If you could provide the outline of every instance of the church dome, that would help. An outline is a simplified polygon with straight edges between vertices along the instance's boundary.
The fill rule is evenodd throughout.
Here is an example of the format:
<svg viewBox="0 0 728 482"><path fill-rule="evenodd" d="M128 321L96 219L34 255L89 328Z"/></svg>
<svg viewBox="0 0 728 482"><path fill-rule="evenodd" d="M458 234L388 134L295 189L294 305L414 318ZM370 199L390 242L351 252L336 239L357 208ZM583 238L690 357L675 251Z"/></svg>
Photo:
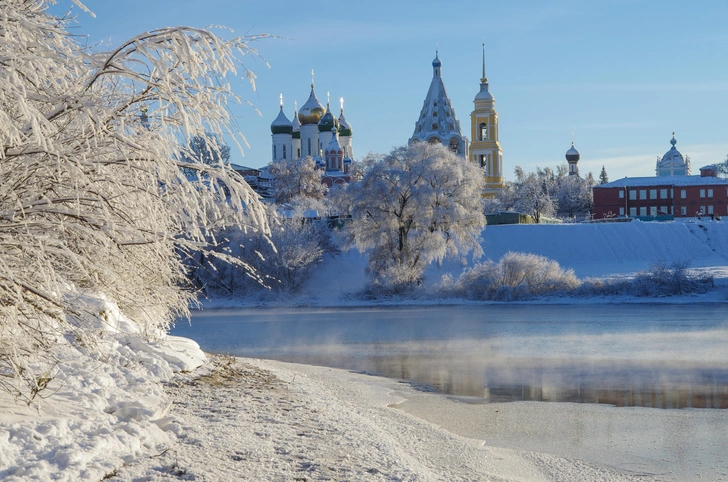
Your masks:
<svg viewBox="0 0 728 482"><path fill-rule="evenodd" d="M272 134L291 134L293 130L292 124L285 115L283 111L282 105L278 115L271 125L271 130Z"/></svg>
<svg viewBox="0 0 728 482"><path fill-rule="evenodd" d="M441 61L440 61L438 53L436 51L436 56L434 60L432 62L432 66L435 67L441 67Z"/></svg>
<svg viewBox="0 0 728 482"><path fill-rule="evenodd" d="M325 112L324 107L318 100L315 94L314 88L312 83L310 96L306 102L299 111L298 115L301 125L317 124L323 116Z"/></svg>
<svg viewBox="0 0 728 482"><path fill-rule="evenodd" d="M488 87L488 82L481 82L481 90L475 95L474 101L493 101L494 99L493 95L489 92Z"/></svg>
<svg viewBox="0 0 728 482"><path fill-rule="evenodd" d="M573 141L571 147L566 153L565 156L567 161L570 162L575 162L579 161L580 157L580 153L579 152L574 146Z"/></svg>
<svg viewBox="0 0 728 482"><path fill-rule="evenodd" d="M338 129L339 125L338 121L331 112L330 105L327 104L327 108L325 114L320 119L318 123L318 128L319 132L330 132L334 129Z"/></svg>
<svg viewBox="0 0 728 482"><path fill-rule="evenodd" d="M346 119L344 115L343 109L342 109L338 120L339 124L339 136L352 136L353 129L350 123Z"/></svg>
<svg viewBox="0 0 728 482"><path fill-rule="evenodd" d="M677 142L673 133L673 136L669 143L673 146L664 154L659 163L659 168L685 166L685 160L682 154L675 147Z"/></svg>
<svg viewBox="0 0 728 482"><path fill-rule="evenodd" d="M292 124L292 132L293 138L300 138L300 130L301 124L298 118L298 112L294 110L294 114Z"/></svg>

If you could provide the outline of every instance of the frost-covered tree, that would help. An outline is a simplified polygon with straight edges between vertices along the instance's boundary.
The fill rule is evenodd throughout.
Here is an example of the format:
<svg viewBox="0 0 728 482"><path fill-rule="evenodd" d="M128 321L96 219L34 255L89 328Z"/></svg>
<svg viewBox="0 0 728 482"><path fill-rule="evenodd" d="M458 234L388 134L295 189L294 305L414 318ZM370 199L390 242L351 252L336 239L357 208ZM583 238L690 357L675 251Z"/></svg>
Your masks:
<svg viewBox="0 0 728 482"><path fill-rule="evenodd" d="M531 215L538 224L543 216L548 217L556 215L557 205L557 201L551 197L548 189L550 182L550 178L540 179L538 175L533 173L529 173L516 180L514 192L514 209L519 212Z"/></svg>
<svg viewBox="0 0 728 482"><path fill-rule="evenodd" d="M574 218L577 214L583 214L588 212L592 209L593 203L592 186L588 179L583 179L575 175L564 177L559 183L555 190L555 195L558 201L558 215Z"/></svg>
<svg viewBox="0 0 728 482"><path fill-rule="evenodd" d="M253 38L223 40L208 31L186 27L165 28L143 33L104 53L86 49L67 30L69 20L50 15L44 0L3 0L0 15L0 386L30 398L45 386L53 370L49 354L56 342L72 330L71 340L93 340L99 334L85 326L83 292L102 293L113 301L150 336L162 334L176 317L186 314L193 294L185 289L184 253L203 248L216 229L229 224L265 228L267 222L252 190L228 169L178 157L182 145L197 136L210 141L210 133L237 138L226 105L239 99L231 93L226 76L239 74L253 81L254 75L241 64L242 56L255 53L248 44ZM204 181L191 182L180 172L185 168L204 172Z"/></svg>
<svg viewBox="0 0 728 482"><path fill-rule="evenodd" d="M205 137L197 135L193 136L179 155L182 162L187 163L201 163L213 166L221 167L229 164L230 160L230 147L226 144L215 134L210 134ZM195 169L186 169L185 173L189 175L197 173Z"/></svg>
<svg viewBox="0 0 728 482"><path fill-rule="evenodd" d="M347 227L349 246L354 246L368 255L369 267L374 283L397 290L405 288L419 281L426 266L434 260L440 261L449 256L463 255L472 250L480 256L479 236L485 224L481 196L484 180L481 172L476 165L456 156L443 146L424 143L415 143L408 146L396 148L369 168L360 182L350 185L348 189L352 194L352 221Z"/></svg>
<svg viewBox="0 0 728 482"><path fill-rule="evenodd" d="M276 203L285 203L298 196L309 197L315 199L321 199L325 197L327 190L327 186L321 182L323 171L316 168L315 162L310 155L304 158L274 161L269 164L269 172L273 178L274 188L274 196Z"/></svg>

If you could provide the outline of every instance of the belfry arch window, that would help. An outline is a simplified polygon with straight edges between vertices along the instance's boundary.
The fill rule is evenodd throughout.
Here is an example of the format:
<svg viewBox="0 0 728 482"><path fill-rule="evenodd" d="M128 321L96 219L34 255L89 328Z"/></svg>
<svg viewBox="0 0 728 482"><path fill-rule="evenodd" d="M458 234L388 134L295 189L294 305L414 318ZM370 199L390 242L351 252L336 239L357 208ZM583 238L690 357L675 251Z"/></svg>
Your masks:
<svg viewBox="0 0 728 482"><path fill-rule="evenodd" d="M308 143L307 148L308 148L307 155L311 155L311 138L307 139Z"/></svg>
<svg viewBox="0 0 728 482"><path fill-rule="evenodd" d="M286 160L287 158L287 152L286 145L284 145L282 146L283 150L283 159Z"/></svg>
<svg viewBox="0 0 728 482"><path fill-rule="evenodd" d="M484 141L488 139L487 124L482 122L479 126L479 140Z"/></svg>
<svg viewBox="0 0 728 482"><path fill-rule="evenodd" d="M436 130L438 129L438 125L437 123L433 123L432 126L432 130Z"/></svg>
<svg viewBox="0 0 728 482"><path fill-rule="evenodd" d="M436 111L433 112L433 117L437 117L438 116L438 112Z"/></svg>
<svg viewBox="0 0 728 482"><path fill-rule="evenodd" d="M456 138L452 138L450 141L449 146L450 150L455 153L458 153L459 147L459 140Z"/></svg>

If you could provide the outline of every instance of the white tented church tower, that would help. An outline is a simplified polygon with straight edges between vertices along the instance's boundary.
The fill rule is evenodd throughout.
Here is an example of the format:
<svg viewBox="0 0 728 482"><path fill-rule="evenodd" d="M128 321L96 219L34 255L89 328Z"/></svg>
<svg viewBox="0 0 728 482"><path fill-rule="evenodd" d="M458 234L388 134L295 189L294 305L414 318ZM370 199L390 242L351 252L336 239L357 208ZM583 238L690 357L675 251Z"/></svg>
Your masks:
<svg viewBox="0 0 728 482"><path fill-rule="evenodd" d="M441 72L442 63L439 58L439 54L436 50L436 56L432 63L433 71L433 77L419 117L415 124L415 130L409 141L410 143L419 141L433 143L441 143L458 155L463 157L467 157L467 143L461 132L460 124L457 119L443 82Z"/></svg>

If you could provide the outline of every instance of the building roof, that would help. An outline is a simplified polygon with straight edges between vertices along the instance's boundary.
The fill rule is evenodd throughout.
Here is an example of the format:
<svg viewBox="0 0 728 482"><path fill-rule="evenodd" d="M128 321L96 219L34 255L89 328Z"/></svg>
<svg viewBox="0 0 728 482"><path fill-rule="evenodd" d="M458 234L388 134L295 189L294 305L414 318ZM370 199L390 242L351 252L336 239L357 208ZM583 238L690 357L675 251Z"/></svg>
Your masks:
<svg viewBox="0 0 728 482"><path fill-rule="evenodd" d="M657 186L687 186L710 185L728 185L728 179L713 177L703 177L698 175L684 176L650 177L627 177L614 181L599 185L594 186L594 188L642 187Z"/></svg>

